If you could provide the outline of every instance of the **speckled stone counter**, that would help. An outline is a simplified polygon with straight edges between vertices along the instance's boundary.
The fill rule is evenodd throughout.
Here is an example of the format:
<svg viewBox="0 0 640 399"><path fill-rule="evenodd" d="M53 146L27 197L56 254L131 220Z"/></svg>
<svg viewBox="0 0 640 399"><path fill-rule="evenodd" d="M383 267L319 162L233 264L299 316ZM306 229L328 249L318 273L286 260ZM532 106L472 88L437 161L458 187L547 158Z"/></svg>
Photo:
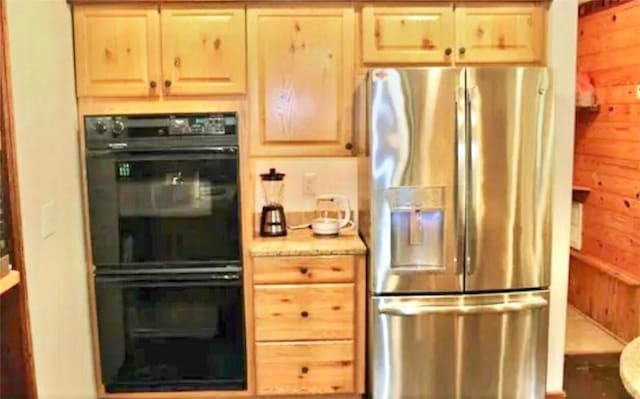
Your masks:
<svg viewBox="0 0 640 399"><path fill-rule="evenodd" d="M620 372L622 381L626 389L634 399L640 399L640 337L626 345L623 351L620 360Z"/></svg>
<svg viewBox="0 0 640 399"><path fill-rule="evenodd" d="M354 230L343 232L337 237L315 237L309 228L304 230L289 231L288 236L271 238L261 237L255 237L250 246L250 252L252 256L318 256L341 255L361 255L366 253L366 247Z"/></svg>

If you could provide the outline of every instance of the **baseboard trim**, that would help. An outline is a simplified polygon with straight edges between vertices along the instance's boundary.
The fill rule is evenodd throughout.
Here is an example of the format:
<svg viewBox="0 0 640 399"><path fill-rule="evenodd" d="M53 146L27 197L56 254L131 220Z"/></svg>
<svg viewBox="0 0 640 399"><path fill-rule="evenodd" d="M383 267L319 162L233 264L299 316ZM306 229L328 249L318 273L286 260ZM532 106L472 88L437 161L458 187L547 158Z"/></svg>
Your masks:
<svg viewBox="0 0 640 399"><path fill-rule="evenodd" d="M566 399L566 394L564 391L560 391L558 392L547 392L546 397L546 399Z"/></svg>

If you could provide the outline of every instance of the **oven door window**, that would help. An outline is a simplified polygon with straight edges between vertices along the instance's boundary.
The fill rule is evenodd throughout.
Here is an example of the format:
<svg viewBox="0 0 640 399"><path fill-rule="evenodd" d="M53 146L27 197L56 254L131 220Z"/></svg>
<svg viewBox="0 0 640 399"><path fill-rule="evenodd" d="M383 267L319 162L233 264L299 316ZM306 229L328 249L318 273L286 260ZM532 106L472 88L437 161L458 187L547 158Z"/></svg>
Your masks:
<svg viewBox="0 0 640 399"><path fill-rule="evenodd" d="M165 264L239 260L240 249L239 238L239 198L237 180L237 158L231 155L175 154L169 155L127 155L90 158L88 162L92 239L96 264L122 264L156 263Z"/></svg>
<svg viewBox="0 0 640 399"><path fill-rule="evenodd" d="M105 278L98 276L96 280L99 333L103 381L108 392L168 390L241 390L246 388L244 325L241 282L218 285L205 277L200 281L171 281L171 277L157 276L147 281L128 277L122 278Z"/></svg>

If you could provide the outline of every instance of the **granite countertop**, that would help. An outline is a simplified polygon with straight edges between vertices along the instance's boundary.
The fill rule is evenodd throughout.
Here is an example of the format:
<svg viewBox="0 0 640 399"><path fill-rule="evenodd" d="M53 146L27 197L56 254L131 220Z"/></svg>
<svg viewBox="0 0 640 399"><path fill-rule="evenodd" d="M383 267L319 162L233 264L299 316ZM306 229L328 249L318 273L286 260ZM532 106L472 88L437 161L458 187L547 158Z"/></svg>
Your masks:
<svg viewBox="0 0 640 399"><path fill-rule="evenodd" d="M632 397L636 399L640 399L640 336L627 345L623 350L620 361L620 373L623 384Z"/></svg>
<svg viewBox="0 0 640 399"><path fill-rule="evenodd" d="M270 238L264 237L255 237L252 242L250 248L250 252L252 256L317 256L340 255L361 255L366 253L366 248L356 231L352 230L342 231L338 237L315 237L310 229L289 231L287 236Z"/></svg>

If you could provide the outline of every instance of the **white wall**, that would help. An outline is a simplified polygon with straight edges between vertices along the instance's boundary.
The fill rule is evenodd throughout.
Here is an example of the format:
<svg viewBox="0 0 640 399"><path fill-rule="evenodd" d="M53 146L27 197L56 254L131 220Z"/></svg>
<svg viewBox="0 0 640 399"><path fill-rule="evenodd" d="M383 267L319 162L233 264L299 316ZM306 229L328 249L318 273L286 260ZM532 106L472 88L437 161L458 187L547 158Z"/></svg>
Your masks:
<svg viewBox="0 0 640 399"><path fill-rule="evenodd" d="M574 139L576 52L577 38L577 0L556 0L551 3L548 17L549 31L547 40L549 64L554 70L556 96L555 103L555 123L556 143L555 150L553 218L554 222L553 231L550 320L547 390L551 392L562 391L566 320L568 277L570 216Z"/></svg>
<svg viewBox="0 0 640 399"><path fill-rule="evenodd" d="M7 8L18 169L27 279L36 380L39 397L46 399L85 399L95 397L84 246L82 231L82 211L74 79L71 13L65 0L7 0ZM50 205L50 217L53 233L46 237L41 230L42 206Z"/></svg>
<svg viewBox="0 0 640 399"><path fill-rule="evenodd" d="M255 212L260 212L264 203L264 197L259 174L268 173L269 168L276 168L278 172L285 173L284 184L283 205L286 212L299 212L314 211L316 203L315 195L306 195L303 191L303 177L305 173L315 174L316 195L326 194L342 194L348 197L353 214L357 216L357 192L358 188L357 159L352 157L342 157L338 158L259 158L255 160L254 169L256 174L255 181Z"/></svg>

